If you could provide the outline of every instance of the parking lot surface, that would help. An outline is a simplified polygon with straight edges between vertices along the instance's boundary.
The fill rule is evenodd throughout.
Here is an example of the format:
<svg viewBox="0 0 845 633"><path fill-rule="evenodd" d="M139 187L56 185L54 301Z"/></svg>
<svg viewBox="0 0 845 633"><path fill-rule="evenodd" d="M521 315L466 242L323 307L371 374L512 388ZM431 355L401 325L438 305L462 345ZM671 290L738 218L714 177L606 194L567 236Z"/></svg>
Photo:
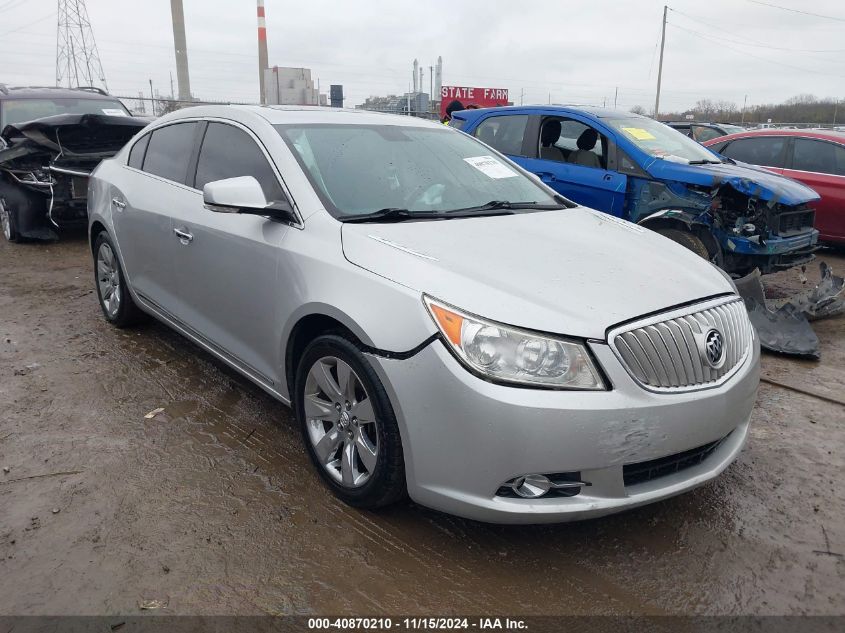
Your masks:
<svg viewBox="0 0 845 633"><path fill-rule="evenodd" d="M748 445L735 463L715 482L680 497L609 518L563 525L518 527L492 526L450 517L407 503L376 513L356 511L334 499L310 466L291 411L187 341L156 322L121 332L105 324L93 290L91 257L84 235L68 235L59 244L0 244L0 468L0 614L132 614L147 606L171 614L649 614L845 614L845 316L816 322L823 358L817 363L767 355ZM775 287L785 292L801 287L797 271L778 273ZM822 254L838 274L845 271L845 255Z"/></svg>

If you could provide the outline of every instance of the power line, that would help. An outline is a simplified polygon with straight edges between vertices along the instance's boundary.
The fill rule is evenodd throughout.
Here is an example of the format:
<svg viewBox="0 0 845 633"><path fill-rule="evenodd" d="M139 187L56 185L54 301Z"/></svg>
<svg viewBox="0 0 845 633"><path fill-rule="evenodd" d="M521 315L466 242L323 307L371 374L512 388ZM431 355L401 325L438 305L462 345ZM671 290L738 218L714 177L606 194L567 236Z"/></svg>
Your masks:
<svg viewBox="0 0 845 633"><path fill-rule="evenodd" d="M779 66L796 70L828 76L840 77L845 76L845 74L830 73L807 68L790 65L777 61L751 54L751 53L730 47L714 39L710 35L705 35L678 25L677 24L669 23L673 27L687 32L695 36L710 42L717 44L723 48L739 53L742 55L768 62Z"/></svg>
<svg viewBox="0 0 845 633"><path fill-rule="evenodd" d="M746 0L749 2L768 7L805 15L815 17L845 22L845 18L841 17L825 15L781 6L758 0Z"/></svg>
<svg viewBox="0 0 845 633"><path fill-rule="evenodd" d="M727 31L722 27L669 7L672 12L704 25L716 28L721 32L725 32L749 40L745 41L734 40L708 33L709 37L726 41L745 46L751 46L791 52L814 53L840 53L845 52L845 49L796 49L792 48L775 46L743 35L741 36L734 32Z"/></svg>

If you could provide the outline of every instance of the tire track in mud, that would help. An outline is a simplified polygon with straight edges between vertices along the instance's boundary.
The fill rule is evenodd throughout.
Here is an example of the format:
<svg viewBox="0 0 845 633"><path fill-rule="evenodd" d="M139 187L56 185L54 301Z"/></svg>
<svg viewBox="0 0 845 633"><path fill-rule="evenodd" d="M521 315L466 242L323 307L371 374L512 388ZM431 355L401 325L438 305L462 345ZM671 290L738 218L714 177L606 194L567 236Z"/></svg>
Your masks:
<svg viewBox="0 0 845 633"><path fill-rule="evenodd" d="M214 413L221 424L211 424L219 440L248 449L252 457L279 470L289 478L303 477L303 469L308 469L307 476L317 480L311 464L300 447L299 431L289 409L244 379L186 339L157 324L147 331L154 339L140 341L133 337L122 341L117 358L127 374L141 375L154 387L162 388L174 402L194 400L206 410ZM409 538L400 527L346 507L331 497L328 490L319 484L312 494L322 496L320 511L328 513L338 527L350 528L376 548L404 557L414 562L423 573L434 573L452 588L464 609L476 608L480 614L498 602L497 596L478 587L480 577L469 566L447 556L430 544ZM565 592L580 601L593 602L599 596L614 607L608 613L639 613L660 614L665 612L652 605L644 604L642 596L636 596L615 581L580 563L569 551L555 546L543 550L543 554L552 554L557 564L568 566L566 577L556 579L559 592L561 582L570 588ZM483 524L471 523L472 536L464 520L433 513L427 517L428 524L444 534L461 533L460 540L477 542L479 549L489 548L491 544L508 550L514 543ZM237 413L220 406L218 401L227 397L226 389L240 393L239 401L266 399L286 420L261 429L254 420L247 424ZM156 355L147 358L142 373L134 368L159 338L167 355L167 361ZM270 435L281 428L292 431L284 441ZM270 492L282 492L272 485L273 475L265 475ZM202 388L209 384L222 391L212 390L212 395ZM151 371L169 374L162 378L148 375ZM255 408L266 409L266 402L259 402ZM221 372L219 377L211 377L211 372ZM126 343L133 351L122 349ZM464 592L461 587L473 587Z"/></svg>

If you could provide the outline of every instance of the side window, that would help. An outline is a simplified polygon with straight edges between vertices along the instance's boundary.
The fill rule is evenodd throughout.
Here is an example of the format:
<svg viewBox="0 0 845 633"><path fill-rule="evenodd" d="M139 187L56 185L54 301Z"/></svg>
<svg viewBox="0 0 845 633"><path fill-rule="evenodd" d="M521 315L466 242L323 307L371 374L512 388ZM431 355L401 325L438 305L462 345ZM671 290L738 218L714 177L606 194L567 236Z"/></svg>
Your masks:
<svg viewBox="0 0 845 633"><path fill-rule="evenodd" d="M265 156L256 143L246 132L232 125L212 122L208 125L199 156L195 181L195 188L202 190L205 184L218 180L243 176L253 176L260 184L268 202L284 200L284 196L277 178Z"/></svg>
<svg viewBox="0 0 845 633"><path fill-rule="evenodd" d="M784 167L783 153L786 142L786 137L764 136L757 137L737 139L729 143L720 153L735 160L757 165L776 167Z"/></svg>
<svg viewBox="0 0 845 633"><path fill-rule="evenodd" d="M792 169L806 171L839 175L845 175L845 147L828 142L819 140L797 138L794 145Z"/></svg>
<svg viewBox="0 0 845 633"><path fill-rule="evenodd" d="M130 150L128 161L128 166L138 169L141 169L143 164L145 154L150 138L150 134L146 134L137 141Z"/></svg>
<svg viewBox="0 0 845 633"><path fill-rule="evenodd" d="M528 115L506 115L489 117L476 128L474 135L478 139L505 154L516 155L523 155L522 149L523 139L528 121Z"/></svg>
<svg viewBox="0 0 845 633"><path fill-rule="evenodd" d="M155 130L151 133L143 165L143 171L183 184L186 182L187 169L194 146L196 123L191 122L169 125Z"/></svg>
<svg viewBox="0 0 845 633"><path fill-rule="evenodd" d="M550 118L543 121L541 126L539 156L543 159L576 164L583 166L597 168L606 168L607 162L607 139L591 127L579 121L568 119Z"/></svg>
<svg viewBox="0 0 845 633"><path fill-rule="evenodd" d="M718 130L713 128L702 126L692 126L692 138L700 143L717 138L724 135Z"/></svg>

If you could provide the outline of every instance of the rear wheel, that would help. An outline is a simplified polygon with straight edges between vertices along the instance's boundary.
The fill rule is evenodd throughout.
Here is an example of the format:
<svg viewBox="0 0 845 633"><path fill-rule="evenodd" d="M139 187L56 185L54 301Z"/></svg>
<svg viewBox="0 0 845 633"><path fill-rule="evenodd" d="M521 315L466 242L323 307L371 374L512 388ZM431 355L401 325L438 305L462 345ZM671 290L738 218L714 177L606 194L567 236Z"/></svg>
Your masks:
<svg viewBox="0 0 845 633"><path fill-rule="evenodd" d="M324 335L315 339L305 349L296 374L295 405L305 445L311 458L324 480L338 497L351 506L370 509L387 505L401 499L406 493L403 451L397 422L383 385L372 367L356 345L342 336Z"/></svg>
<svg viewBox="0 0 845 633"><path fill-rule="evenodd" d="M709 252L703 241L694 234L684 231L676 229L658 229L657 232L681 245L705 259L709 261L711 257Z"/></svg>
<svg viewBox="0 0 845 633"><path fill-rule="evenodd" d="M14 212L6 207L4 201L0 198L0 229L1 227L5 239L10 242L17 242L19 238L16 227L16 218Z"/></svg>
<svg viewBox="0 0 845 633"><path fill-rule="evenodd" d="M104 316L110 323L119 328L127 327L136 323L142 318L143 314L134 302L128 290L123 272L113 246L104 230L96 238L94 248L95 269L94 271L97 294Z"/></svg>

